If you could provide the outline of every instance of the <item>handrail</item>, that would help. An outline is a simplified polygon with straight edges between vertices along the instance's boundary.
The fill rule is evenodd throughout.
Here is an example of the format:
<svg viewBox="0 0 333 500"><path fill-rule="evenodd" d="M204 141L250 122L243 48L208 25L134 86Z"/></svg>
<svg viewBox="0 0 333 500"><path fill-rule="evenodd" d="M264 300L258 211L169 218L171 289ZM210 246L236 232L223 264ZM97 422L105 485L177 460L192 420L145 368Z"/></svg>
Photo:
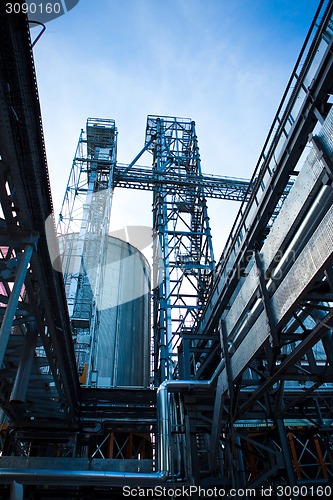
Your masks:
<svg viewBox="0 0 333 500"><path fill-rule="evenodd" d="M322 0L317 10L301 50L277 111L260 155L250 182L250 186L253 186L251 196L248 202L245 198L240 207L223 252L217 266L217 273L224 268L227 261L234 247L252 203L257 199L257 195L262 189L262 181L269 166L272 158L274 158L276 149L280 144L280 139L283 132L286 121L293 110L301 89L305 92L303 87L304 81L310 69L316 53L320 35L331 18L327 14L332 11L332 6L328 0ZM318 28L317 22L322 14L322 21ZM304 60L303 59L305 53L308 46L309 48ZM307 98L306 92L303 100Z"/></svg>
<svg viewBox="0 0 333 500"><path fill-rule="evenodd" d="M291 173L301 154L303 145L315 125L314 116L315 109L327 96L331 87L333 62L331 52L333 33L331 24L333 8L333 3L328 0L322 0L318 8L275 117L252 177L249 190L249 202L243 201L218 264L208 299L196 326L196 332L207 333L212 325L216 323L223 308L222 299L223 293L227 293L227 299L232 292L229 284L237 275L234 270L242 267L247 257L246 251L252 251L257 239L267 228L271 211L273 212L281 194L290 180Z"/></svg>

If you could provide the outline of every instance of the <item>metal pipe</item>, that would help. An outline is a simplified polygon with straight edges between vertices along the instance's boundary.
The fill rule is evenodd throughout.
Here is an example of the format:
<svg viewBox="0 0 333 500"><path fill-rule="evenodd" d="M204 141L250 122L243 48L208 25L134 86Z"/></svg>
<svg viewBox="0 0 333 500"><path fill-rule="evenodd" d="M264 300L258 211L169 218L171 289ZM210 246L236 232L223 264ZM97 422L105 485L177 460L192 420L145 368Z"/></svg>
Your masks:
<svg viewBox="0 0 333 500"><path fill-rule="evenodd" d="M158 419L159 424L158 437L158 471L152 473L128 472L64 470L32 469L0 468L0 483L12 483L14 480L22 484L41 484L58 485L60 480L69 485L97 484L121 486L128 485L155 485L158 483L166 481L171 470L169 452L170 435L169 406L170 399L169 392L184 392L197 389L200 390L206 390L210 388L214 385L216 379L224 367L223 359L216 369L211 379L203 381L197 380L168 380L163 382L159 387L157 391Z"/></svg>
<svg viewBox="0 0 333 500"><path fill-rule="evenodd" d="M59 481L66 485L75 486L83 484L109 485L110 484L117 486L137 485L144 486L157 484L155 482L165 481L167 477L167 472L143 473L123 472L101 471L87 471L59 469L59 470L19 468L13 468L9 469L1 469L0 478L0 483L10 483L15 481L21 484L38 484L59 485Z"/></svg>
<svg viewBox="0 0 333 500"><path fill-rule="evenodd" d="M158 465L160 471L170 471L170 463L169 450L170 444L169 413L169 392L186 392L192 390L199 389L206 390L212 387L221 371L224 367L224 360L221 360L211 379L202 381L200 380L165 380L159 387L157 393L157 399L159 420L158 451Z"/></svg>
<svg viewBox="0 0 333 500"><path fill-rule="evenodd" d="M27 324L27 331L24 345L23 350L10 397L10 402L21 403L25 402L31 370L34 358L35 350L37 342L38 335L36 322L32 322Z"/></svg>
<svg viewBox="0 0 333 500"><path fill-rule="evenodd" d="M158 420L159 424L158 431L158 469L161 471L170 471L169 444L169 430L170 426L169 415L169 398L168 389L165 381L159 386L157 393L157 398Z"/></svg>

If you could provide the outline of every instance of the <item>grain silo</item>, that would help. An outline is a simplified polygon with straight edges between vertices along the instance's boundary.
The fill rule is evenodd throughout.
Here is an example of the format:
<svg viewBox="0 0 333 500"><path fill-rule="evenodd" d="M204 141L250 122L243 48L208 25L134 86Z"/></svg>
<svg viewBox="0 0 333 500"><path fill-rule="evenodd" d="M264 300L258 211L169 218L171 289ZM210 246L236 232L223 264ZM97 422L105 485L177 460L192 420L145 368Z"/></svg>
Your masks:
<svg viewBox="0 0 333 500"><path fill-rule="evenodd" d="M150 268L148 262L142 253L130 243L109 235L107 239L107 250L103 260L102 279L96 294L93 289L100 269L89 264L89 252L87 257L83 251L79 270L74 267L80 235L74 234L67 238L65 249L65 260L67 293L69 293L70 284L74 279L77 283L75 302L71 318L78 368L81 375L81 384L106 388L113 387L136 386L145 387L149 385L150 316Z"/></svg>
<svg viewBox="0 0 333 500"><path fill-rule="evenodd" d="M143 254L130 244L119 239L109 236L108 241L107 259L101 301L100 320L95 362L95 368L97 372L97 386L101 387L130 386L147 386L149 382L150 316L150 282L149 265Z"/></svg>

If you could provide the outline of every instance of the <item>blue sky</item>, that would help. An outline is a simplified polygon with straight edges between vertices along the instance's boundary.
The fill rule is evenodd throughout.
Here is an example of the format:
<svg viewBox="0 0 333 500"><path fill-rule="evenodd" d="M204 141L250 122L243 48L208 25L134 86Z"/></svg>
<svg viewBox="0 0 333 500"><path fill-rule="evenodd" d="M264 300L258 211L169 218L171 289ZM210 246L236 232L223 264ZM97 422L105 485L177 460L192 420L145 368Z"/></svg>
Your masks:
<svg viewBox="0 0 333 500"><path fill-rule="evenodd" d="M129 163L143 147L147 114L155 114L188 117L195 119L204 173L250 178L274 115L318 4L316 0L81 0L79 4L67 14L47 24L47 30L35 47L34 52L41 101L47 152L56 217L59 212L79 134L89 116L115 119L118 129L118 162ZM115 193L113 211L113 228L126 224L151 224L151 194L121 190ZM218 258L238 207L234 202L209 202L212 229Z"/></svg>

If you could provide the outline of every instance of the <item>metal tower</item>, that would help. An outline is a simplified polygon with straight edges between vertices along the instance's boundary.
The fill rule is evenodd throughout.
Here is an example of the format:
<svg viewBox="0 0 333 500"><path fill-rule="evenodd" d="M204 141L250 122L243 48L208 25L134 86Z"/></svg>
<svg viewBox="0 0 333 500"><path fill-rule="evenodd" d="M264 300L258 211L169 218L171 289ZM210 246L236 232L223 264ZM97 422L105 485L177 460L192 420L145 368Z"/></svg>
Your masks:
<svg viewBox="0 0 333 500"><path fill-rule="evenodd" d="M66 191L60 215L58 226L58 235L60 242L64 278L69 312L73 331L78 367L82 382L90 385L96 382L94 378L95 370L94 364L99 326L99 304L103 283L107 250L112 194L113 171L116 163L117 133L114 120L106 120L91 118L87 120L86 130L81 132Z"/></svg>
<svg viewBox="0 0 333 500"><path fill-rule="evenodd" d="M156 383L172 377L175 366L183 372L183 376L189 376L189 367L178 366L178 350L181 336L191 329L198 315L204 301L205 295L215 265L204 187L196 183L196 179L202 178L202 174L198 144L194 122L188 119L166 117L148 116L146 132L146 141L153 156L153 172L159 180L155 186L153 196L153 229L157 236L154 251L154 291L154 342L155 360L154 371ZM187 188L185 192L180 191L177 184L170 186L164 184L164 175L171 175L187 183Z"/></svg>
<svg viewBox="0 0 333 500"><path fill-rule="evenodd" d="M0 201L1 205L0 298L0 400L2 423L0 430L0 495L24 498L16 483L24 485L26 496L41 498L122 498L122 486L192 487L194 498L202 487L210 498L215 485L221 496L262 496L263 487L274 498L332 497L333 358L332 353L333 309L333 108L333 0L321 0L250 182L202 174L194 124L188 119L148 116L145 147L128 166L115 163L117 133L113 120L89 119L86 132L82 132L64 202L59 227L63 236L65 284L50 257L45 225L52 208L35 74L26 18L22 15L4 16L5 4L0 4ZM155 266L154 321L155 387L102 389L94 386L95 343L99 334L99 291L103 281L103 251L108 225L113 187L153 190ZM212 197L243 201L234 225L215 270L205 198ZM153 167L139 167L136 162L146 150L153 154ZM79 385L74 349L82 378ZM88 279L90 269L98 270Z"/></svg>
<svg viewBox="0 0 333 500"><path fill-rule="evenodd" d="M95 382L95 368L94 363L99 321L98 301L104 278L106 249L113 190L117 187L153 190L153 235L154 255L153 259L154 373L154 386L173 376L188 376L195 371L190 365L190 357L186 342L181 342L191 330L198 318L215 265L206 202L206 196L240 201L250 195L249 184L246 180L202 175L195 122L189 119L168 117L148 116L144 147L130 165L116 165L117 131L113 120L88 118L86 130L81 132L66 191L60 215L58 227L66 292L81 382L89 386ZM153 154L152 167L139 167L135 164L146 150Z"/></svg>

